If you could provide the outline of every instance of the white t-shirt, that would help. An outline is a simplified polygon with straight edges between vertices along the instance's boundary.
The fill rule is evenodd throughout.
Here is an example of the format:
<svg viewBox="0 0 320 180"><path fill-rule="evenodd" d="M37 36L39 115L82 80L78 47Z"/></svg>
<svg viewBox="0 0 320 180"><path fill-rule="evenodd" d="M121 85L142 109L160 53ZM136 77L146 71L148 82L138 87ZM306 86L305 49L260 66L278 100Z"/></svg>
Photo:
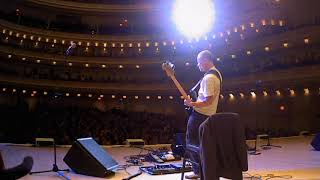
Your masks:
<svg viewBox="0 0 320 180"><path fill-rule="evenodd" d="M199 108L195 107L194 109L198 112L205 115L210 116L216 113L217 109L218 102L220 93L220 81L218 77L216 75L212 74L209 74L205 75L200 84L200 88L198 92L198 96L197 101L203 102L204 100L205 102L206 97L213 96L213 100L212 104L209 105L204 107ZM213 67L209 70L213 69L217 71L220 76L222 82L222 77L219 71L214 67Z"/></svg>

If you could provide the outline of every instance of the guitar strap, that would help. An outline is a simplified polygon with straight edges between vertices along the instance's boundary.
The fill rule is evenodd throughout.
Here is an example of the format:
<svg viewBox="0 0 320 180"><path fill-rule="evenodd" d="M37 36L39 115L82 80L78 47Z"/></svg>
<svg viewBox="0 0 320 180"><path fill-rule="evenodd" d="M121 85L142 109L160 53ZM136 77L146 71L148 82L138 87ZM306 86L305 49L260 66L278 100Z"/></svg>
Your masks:
<svg viewBox="0 0 320 180"><path fill-rule="evenodd" d="M190 91L189 91L191 95L196 96L191 98L197 98L197 94L196 91L197 93L196 89L200 88L200 84L203 79L205 76L205 75L209 74L213 74L214 75L219 79L220 83L220 92L222 89L222 78L219 72L215 69L212 69L210 70L206 73L204 75L191 90L190 88Z"/></svg>

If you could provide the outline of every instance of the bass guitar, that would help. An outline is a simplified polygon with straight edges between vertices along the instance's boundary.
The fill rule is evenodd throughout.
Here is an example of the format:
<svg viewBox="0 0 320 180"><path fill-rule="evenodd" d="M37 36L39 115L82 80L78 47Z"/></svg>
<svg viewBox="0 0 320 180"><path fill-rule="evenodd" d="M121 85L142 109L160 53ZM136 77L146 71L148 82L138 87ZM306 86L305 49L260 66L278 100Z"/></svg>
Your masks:
<svg viewBox="0 0 320 180"><path fill-rule="evenodd" d="M176 87L182 96L185 100L192 100L192 98L190 98L179 82L176 78L175 76L174 65L170 62L166 61L168 62L163 63L162 65L162 69L166 72L167 76L171 78L171 79L174 83ZM187 111L189 115L190 115L193 109L194 108L186 106L185 108ZM192 93L191 93L192 95L194 94Z"/></svg>

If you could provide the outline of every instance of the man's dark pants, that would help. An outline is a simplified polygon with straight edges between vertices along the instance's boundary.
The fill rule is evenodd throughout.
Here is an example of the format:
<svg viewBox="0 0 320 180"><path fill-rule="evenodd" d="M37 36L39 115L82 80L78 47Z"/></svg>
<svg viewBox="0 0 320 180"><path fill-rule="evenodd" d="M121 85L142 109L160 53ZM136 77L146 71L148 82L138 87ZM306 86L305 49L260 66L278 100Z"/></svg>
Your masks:
<svg viewBox="0 0 320 180"><path fill-rule="evenodd" d="M208 118L208 116L201 114L193 110L193 111L189 117L188 120L186 138L186 143L189 144L197 146L199 146L199 128L202 123ZM199 154L190 153L187 155L189 155L191 160L199 164L200 164ZM193 170L195 174L200 174L200 170L198 165L194 164L193 165Z"/></svg>

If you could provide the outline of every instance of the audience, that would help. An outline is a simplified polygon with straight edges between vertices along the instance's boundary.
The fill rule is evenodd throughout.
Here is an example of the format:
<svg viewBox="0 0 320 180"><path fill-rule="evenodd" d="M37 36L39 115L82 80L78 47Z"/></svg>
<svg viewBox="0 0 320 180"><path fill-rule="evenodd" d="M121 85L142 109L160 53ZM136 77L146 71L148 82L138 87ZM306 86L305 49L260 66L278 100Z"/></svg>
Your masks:
<svg viewBox="0 0 320 180"><path fill-rule="evenodd" d="M26 105L21 104L17 106L8 106L2 105L0 109L2 115L8 118L3 118L1 128L3 133L0 137L1 141L20 143L33 143L35 137L53 137L58 144L70 144L78 138L87 137L93 137L99 143L105 145L124 144L125 140L129 138L135 138L144 139L147 145L148 144L171 143L175 129L173 122L176 117L168 115L144 112L133 112L117 109L113 109L103 112L93 108L65 107L50 107L43 105L31 112L27 109Z"/></svg>

